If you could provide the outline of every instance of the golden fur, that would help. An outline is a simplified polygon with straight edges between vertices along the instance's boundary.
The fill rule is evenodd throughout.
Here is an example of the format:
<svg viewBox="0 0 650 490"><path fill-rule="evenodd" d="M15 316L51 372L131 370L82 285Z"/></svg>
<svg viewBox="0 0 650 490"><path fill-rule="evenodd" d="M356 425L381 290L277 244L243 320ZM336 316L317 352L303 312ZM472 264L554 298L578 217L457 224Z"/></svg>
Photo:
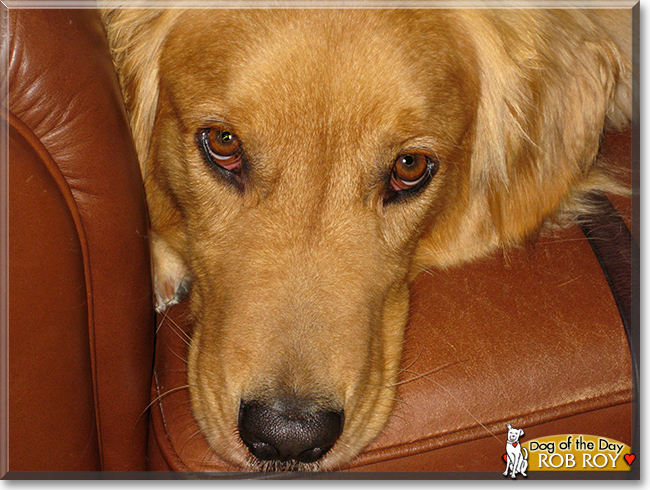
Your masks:
<svg viewBox="0 0 650 490"><path fill-rule="evenodd" d="M615 181L597 156L603 129L624 127L631 115L631 11L475 10L117 10L104 11L104 21L127 104L149 204L157 306L162 310L188 291L195 329L189 359L189 382L194 414L212 448L226 461L245 468L261 468L239 439L237 430L239 401L289 395L339 407L346 415L339 442L318 462L296 466L301 469L330 469L349 461L380 433L392 409L409 301L408 283L424 268L452 266L534 238L544 226L580 210L589 191L616 189ZM240 188L225 181L202 158L196 139L197 131L213 125L234 133L241 142L247 165ZM422 153L437 163L437 172L419 192L389 200L387 183L397 156L405 152Z"/></svg>

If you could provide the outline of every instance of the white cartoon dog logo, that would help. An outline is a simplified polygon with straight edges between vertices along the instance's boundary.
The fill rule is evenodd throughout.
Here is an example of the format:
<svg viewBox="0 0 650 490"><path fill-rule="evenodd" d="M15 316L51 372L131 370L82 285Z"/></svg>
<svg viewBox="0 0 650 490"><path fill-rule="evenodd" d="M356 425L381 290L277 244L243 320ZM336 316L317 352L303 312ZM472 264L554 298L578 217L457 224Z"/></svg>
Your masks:
<svg viewBox="0 0 650 490"><path fill-rule="evenodd" d="M506 447L506 469L503 475L508 476L508 470L511 469L511 477L516 479L516 474L519 473L526 478L526 472L528 465L528 452L524 447L522 455L522 448L519 442L519 438L524 435L523 429L516 429L507 423L508 433Z"/></svg>

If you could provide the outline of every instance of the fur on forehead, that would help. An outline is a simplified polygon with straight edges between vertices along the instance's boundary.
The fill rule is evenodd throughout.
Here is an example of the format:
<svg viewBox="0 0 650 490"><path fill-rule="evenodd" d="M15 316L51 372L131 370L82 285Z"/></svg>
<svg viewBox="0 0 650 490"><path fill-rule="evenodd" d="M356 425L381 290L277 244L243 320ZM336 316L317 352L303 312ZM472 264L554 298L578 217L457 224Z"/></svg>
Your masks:
<svg viewBox="0 0 650 490"><path fill-rule="evenodd" d="M426 28L419 16L383 12L335 11L278 11L260 20L260 13L245 11L210 16L193 11L179 18L170 32L161 56L161 83L189 128L211 115L232 123L264 129L282 122L299 127L305 135L315 131L322 135L329 126L337 136L342 129L360 134L376 133L379 124L385 132L408 136L439 130L437 137L452 146L466 128L475 98L470 85L477 85L467 61L458 64L449 58L459 58L458 42L440 26L426 38L411 35ZM387 45L383 36L396 37L399 41Z"/></svg>

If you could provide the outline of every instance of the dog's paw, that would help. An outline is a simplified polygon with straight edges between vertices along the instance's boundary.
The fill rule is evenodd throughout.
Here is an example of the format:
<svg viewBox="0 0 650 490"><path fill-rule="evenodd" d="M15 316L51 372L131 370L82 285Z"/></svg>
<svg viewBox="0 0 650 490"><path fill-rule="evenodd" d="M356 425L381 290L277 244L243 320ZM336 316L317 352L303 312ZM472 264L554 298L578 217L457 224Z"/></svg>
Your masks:
<svg viewBox="0 0 650 490"><path fill-rule="evenodd" d="M161 312L171 306L180 302L189 292L191 284L191 276L183 260L171 247L167 242L152 232L151 243L155 304L156 312Z"/></svg>
<svg viewBox="0 0 650 490"><path fill-rule="evenodd" d="M191 282L188 278L184 278L179 281L177 278L168 278L165 280L155 279L155 309L157 313L159 313L176 304L186 297L190 289Z"/></svg>

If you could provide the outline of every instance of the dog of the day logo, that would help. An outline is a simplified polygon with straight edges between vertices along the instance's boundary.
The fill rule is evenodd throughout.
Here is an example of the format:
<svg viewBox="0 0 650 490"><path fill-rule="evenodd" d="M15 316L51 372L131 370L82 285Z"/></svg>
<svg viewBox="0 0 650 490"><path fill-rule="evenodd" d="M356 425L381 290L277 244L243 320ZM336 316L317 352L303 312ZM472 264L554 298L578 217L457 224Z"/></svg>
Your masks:
<svg viewBox="0 0 650 490"><path fill-rule="evenodd" d="M522 448L528 449L528 471L629 471L636 458L628 445L609 438L591 435L577 434L564 434L543 437L522 443Z"/></svg>
<svg viewBox="0 0 650 490"><path fill-rule="evenodd" d="M504 476L508 476L509 470L511 478L515 479L518 473L525 477L527 476L526 471L528 467L528 451L519 441L520 437L524 435L524 430L522 429L513 428L510 424L506 424L508 429L506 447L506 454L503 456L506 463L506 468L503 474Z"/></svg>

